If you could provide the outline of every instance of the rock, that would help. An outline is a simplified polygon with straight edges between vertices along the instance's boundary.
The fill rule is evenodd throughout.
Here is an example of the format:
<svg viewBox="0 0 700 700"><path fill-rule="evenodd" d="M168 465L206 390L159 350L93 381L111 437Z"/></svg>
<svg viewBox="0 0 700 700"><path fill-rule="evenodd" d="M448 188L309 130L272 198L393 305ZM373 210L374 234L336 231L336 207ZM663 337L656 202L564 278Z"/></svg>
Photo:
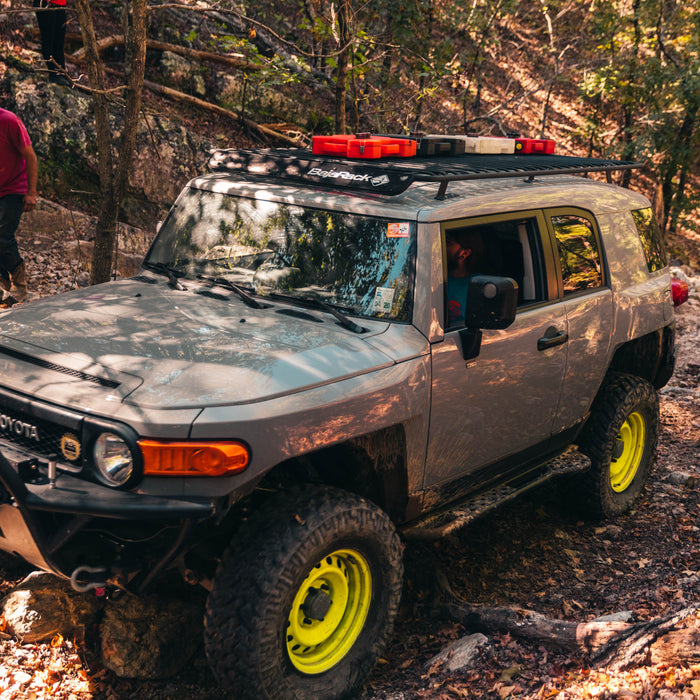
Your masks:
<svg viewBox="0 0 700 700"><path fill-rule="evenodd" d="M694 489L698 481L698 476L682 471L671 471L667 477L668 481L674 484Z"/></svg>
<svg viewBox="0 0 700 700"><path fill-rule="evenodd" d="M79 287L84 288L90 286L90 274L84 271L78 274L76 278L76 282Z"/></svg>
<svg viewBox="0 0 700 700"><path fill-rule="evenodd" d="M165 678L180 672L201 644L203 611L199 605L176 599L165 599L154 595L141 598L126 595L107 606L100 627L100 633L103 665L120 677L148 679Z"/></svg>
<svg viewBox="0 0 700 700"><path fill-rule="evenodd" d="M35 75L8 68L0 82L0 92L11 99L2 106L16 113L28 128L42 175L42 196L63 198L75 191L82 193L97 193L98 158L93 111L90 97L77 90L70 90L36 79ZM202 135L191 131L157 114L149 113L146 119L140 121L134 158L131 166L128 190L121 208L130 222L150 226L165 213L188 179L205 172L208 152L217 145ZM116 150L123 125L121 113L115 112L109 118Z"/></svg>
<svg viewBox="0 0 700 700"><path fill-rule="evenodd" d="M612 621L629 622L633 619L634 615L632 611L620 611L618 612L601 616L594 619L593 622L601 622Z"/></svg>
<svg viewBox="0 0 700 700"><path fill-rule="evenodd" d="M48 641L58 633L66 636L83 630L97 622L104 602L93 593L84 594L75 592L71 587L69 582L44 572L33 572L5 597L0 604L0 611L5 621L7 632L13 635L23 642L37 642Z"/></svg>
<svg viewBox="0 0 700 700"><path fill-rule="evenodd" d="M459 639L449 645L426 663L426 667L430 668L438 664L444 663L444 670L449 671L454 671L469 667L476 659L481 649L489 649L489 639L484 635L480 633L476 633Z"/></svg>
<svg viewBox="0 0 700 700"><path fill-rule="evenodd" d="M605 535L611 539L618 539L623 533L623 529L619 525L611 524L607 524L600 527L595 528L594 531L597 536L601 536Z"/></svg>
<svg viewBox="0 0 700 700"><path fill-rule="evenodd" d="M117 250L117 271L119 276L123 278L130 277L138 273L144 258L144 254L134 253L128 253ZM86 272L90 269L91 265L94 243L90 241L81 240L79 241L71 241L66 244L66 251L72 258L80 261ZM87 285L81 285L76 278L77 286L89 286Z"/></svg>
<svg viewBox="0 0 700 700"><path fill-rule="evenodd" d="M144 256L142 255L123 253L119 252L117 256L117 271L121 277L131 277L135 275L139 272Z"/></svg>
<svg viewBox="0 0 700 700"><path fill-rule="evenodd" d="M37 238L34 242L35 246L41 243L41 234L49 234L59 230L70 228L75 217L81 219L85 216L78 212L73 212L46 199L39 198L35 209L22 215L20 222L20 231L27 231Z"/></svg>
<svg viewBox="0 0 700 700"><path fill-rule="evenodd" d="M160 61L161 69L166 83L172 86L179 91L190 92L199 97L205 97L207 92L200 65L192 62L182 56L169 51L163 51Z"/></svg>

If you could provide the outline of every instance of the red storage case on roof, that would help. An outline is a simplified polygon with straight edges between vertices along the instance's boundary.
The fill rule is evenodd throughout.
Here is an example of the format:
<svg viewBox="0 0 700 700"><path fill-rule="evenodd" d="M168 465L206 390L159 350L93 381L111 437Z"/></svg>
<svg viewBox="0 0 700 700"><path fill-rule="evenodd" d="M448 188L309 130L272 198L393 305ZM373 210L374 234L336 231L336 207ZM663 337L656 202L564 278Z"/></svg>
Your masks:
<svg viewBox="0 0 700 700"><path fill-rule="evenodd" d="M319 155L336 155L347 156L348 142L356 137L350 135L334 135L330 136L312 136L312 153Z"/></svg>
<svg viewBox="0 0 700 700"><path fill-rule="evenodd" d="M416 155L417 143L416 139L393 137L377 137L361 134L363 135L347 135L313 136L312 141L312 153L319 155L338 155L352 158L373 159L384 157L410 157Z"/></svg>
<svg viewBox="0 0 700 700"><path fill-rule="evenodd" d="M515 154L553 154L555 149L555 141L547 139L516 138L515 141Z"/></svg>

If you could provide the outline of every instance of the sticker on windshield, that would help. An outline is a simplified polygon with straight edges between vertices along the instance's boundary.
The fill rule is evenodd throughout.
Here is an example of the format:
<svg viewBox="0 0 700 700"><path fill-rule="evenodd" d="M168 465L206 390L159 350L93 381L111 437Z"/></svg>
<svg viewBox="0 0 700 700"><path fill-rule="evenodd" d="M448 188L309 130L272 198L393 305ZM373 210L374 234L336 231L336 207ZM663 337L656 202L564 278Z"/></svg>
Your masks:
<svg viewBox="0 0 700 700"><path fill-rule="evenodd" d="M383 288L380 287L376 288L371 310L373 312L390 313L392 306L395 292L394 288Z"/></svg>
<svg viewBox="0 0 700 700"><path fill-rule="evenodd" d="M387 230L387 238L408 238L410 230L410 223L406 222L399 223L394 222L388 223Z"/></svg>

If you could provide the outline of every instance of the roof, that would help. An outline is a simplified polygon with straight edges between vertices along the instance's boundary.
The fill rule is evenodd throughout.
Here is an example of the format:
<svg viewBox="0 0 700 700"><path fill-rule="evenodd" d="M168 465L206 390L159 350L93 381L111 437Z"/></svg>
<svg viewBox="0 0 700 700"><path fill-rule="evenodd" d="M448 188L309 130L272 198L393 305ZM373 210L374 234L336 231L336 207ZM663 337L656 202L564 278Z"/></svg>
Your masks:
<svg viewBox="0 0 700 700"><path fill-rule="evenodd" d="M416 182L440 182L436 199L444 198L447 185L454 181L521 177L530 178L562 174L583 174L593 172L609 172L642 167L643 163L602 159L552 155L466 155L379 159L370 161L366 160L313 154L310 150L289 148L249 150L227 149L214 152L209 161L209 168L216 172L228 172L253 178L297 183L331 188L373 192L386 195L397 195Z"/></svg>

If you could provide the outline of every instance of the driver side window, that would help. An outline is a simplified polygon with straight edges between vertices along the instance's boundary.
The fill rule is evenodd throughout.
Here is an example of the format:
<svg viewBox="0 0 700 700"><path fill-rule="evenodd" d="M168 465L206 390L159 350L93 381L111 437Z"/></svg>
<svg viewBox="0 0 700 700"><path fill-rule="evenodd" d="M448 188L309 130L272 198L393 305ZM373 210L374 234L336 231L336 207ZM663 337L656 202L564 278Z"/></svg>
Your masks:
<svg viewBox="0 0 700 700"><path fill-rule="evenodd" d="M464 326L464 307L467 295L468 277L474 274L484 274L514 279L518 286L518 308L543 301L546 293L540 229L536 217L522 217L493 222L476 223L468 225L463 221L456 225L446 225L444 230L445 288L446 327L455 328Z"/></svg>

